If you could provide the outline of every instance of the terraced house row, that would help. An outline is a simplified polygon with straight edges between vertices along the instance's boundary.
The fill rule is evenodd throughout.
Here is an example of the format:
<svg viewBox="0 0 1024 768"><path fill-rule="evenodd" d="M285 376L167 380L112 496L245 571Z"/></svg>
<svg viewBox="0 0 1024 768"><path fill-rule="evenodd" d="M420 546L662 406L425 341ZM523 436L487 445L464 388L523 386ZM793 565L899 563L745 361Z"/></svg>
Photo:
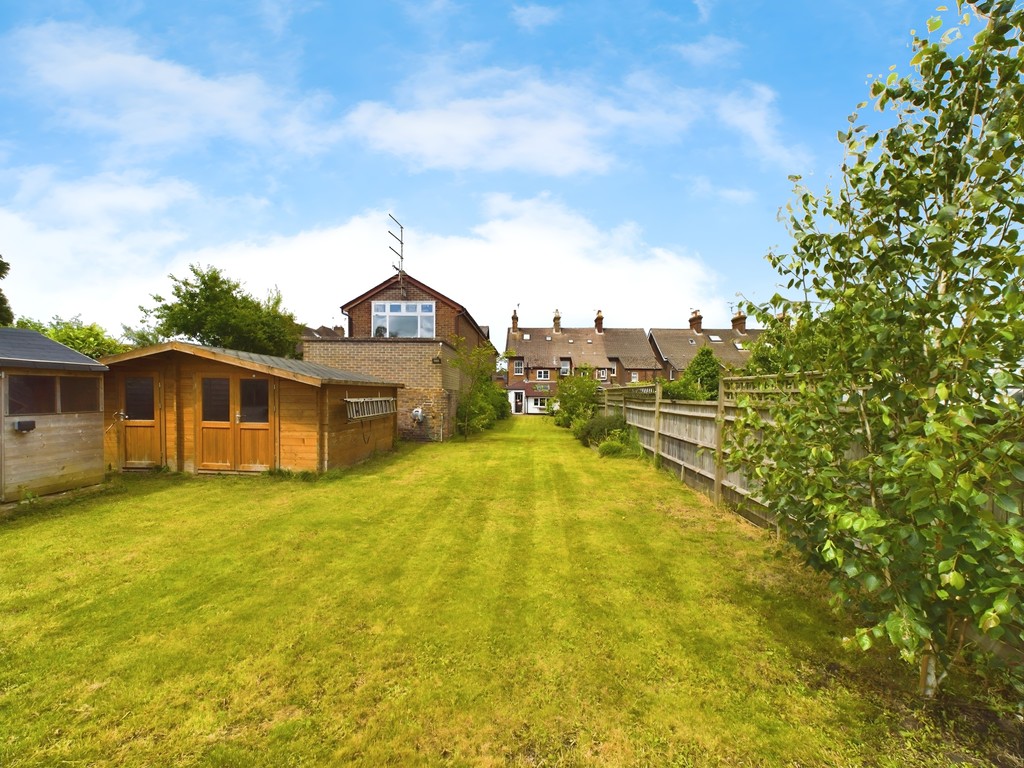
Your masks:
<svg viewBox="0 0 1024 768"><path fill-rule="evenodd" d="M660 376L672 381L686 368L702 347L710 347L723 368L741 368L747 361L751 344L762 331L746 328L746 315L738 312L732 319L731 328L703 328L700 310L692 312L687 328L654 328L648 333L642 328L605 328L603 312L598 310L592 327L574 328L562 327L560 313L556 309L550 327L520 327L517 311L513 311L506 338L505 355L509 363L505 383L514 414L545 414L549 400L557 396L557 383L560 378L578 374L585 366L598 381L608 386L619 386L652 382Z"/></svg>

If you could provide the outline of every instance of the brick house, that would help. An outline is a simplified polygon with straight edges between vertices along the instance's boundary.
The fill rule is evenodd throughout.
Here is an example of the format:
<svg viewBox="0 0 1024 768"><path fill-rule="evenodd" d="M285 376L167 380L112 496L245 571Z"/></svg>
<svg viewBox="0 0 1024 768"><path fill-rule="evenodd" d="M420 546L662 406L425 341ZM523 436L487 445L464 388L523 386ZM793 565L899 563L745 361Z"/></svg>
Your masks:
<svg viewBox="0 0 1024 768"><path fill-rule="evenodd" d="M485 344L497 358L497 353L490 341L487 327L478 325L465 307L400 270L393 276L344 304L340 309L349 319L348 333L343 335L335 328L333 334L320 333L304 335L302 341L303 359L327 366L356 371L404 385L398 392L398 428L402 439L443 441L455 433L455 418L460 396L470 385L451 363L457 356L456 339L464 339L468 350Z"/></svg>
<svg viewBox="0 0 1024 768"><path fill-rule="evenodd" d="M653 352L642 328L604 328L604 316L598 310L593 327L577 328L562 328L560 315L556 309L551 327L541 328L523 328L519 326L517 311L512 313L512 324L507 333L505 355L508 360L506 387L514 414L544 414L549 400L557 398L557 383L560 377L575 375L580 366L593 368L592 376L606 385L653 381L662 368Z"/></svg>
<svg viewBox="0 0 1024 768"><path fill-rule="evenodd" d="M653 328L648 335L649 344L660 363L660 375L669 380L675 380L686 368L700 349L706 346L710 348L724 369L737 369L743 367L749 358L751 345L761 333L762 329L746 329L747 316L739 311L732 319L731 329L708 329L703 327L700 310L694 310L689 320L689 327L684 329Z"/></svg>

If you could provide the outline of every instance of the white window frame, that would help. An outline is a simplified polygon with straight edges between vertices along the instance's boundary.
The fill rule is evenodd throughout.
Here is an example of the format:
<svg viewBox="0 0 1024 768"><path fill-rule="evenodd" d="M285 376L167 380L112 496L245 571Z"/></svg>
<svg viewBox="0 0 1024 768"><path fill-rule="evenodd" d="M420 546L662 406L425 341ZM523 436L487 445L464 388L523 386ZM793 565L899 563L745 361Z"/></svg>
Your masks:
<svg viewBox="0 0 1024 768"><path fill-rule="evenodd" d="M569 376L571 373L571 360L562 360L560 368L560 376Z"/></svg>
<svg viewBox="0 0 1024 768"><path fill-rule="evenodd" d="M545 381L550 380L550 371L546 369L537 369L535 372L536 376L536 380L541 381Z"/></svg>
<svg viewBox="0 0 1024 768"><path fill-rule="evenodd" d="M630 374L630 379L631 383L638 383L639 381L639 373L636 371L632 371Z"/></svg>
<svg viewBox="0 0 1024 768"><path fill-rule="evenodd" d="M436 338L436 301L419 301L399 300L397 301L373 301L372 306L372 336L379 338ZM415 319L416 335L409 334L404 328L399 331L398 324L407 325L410 318Z"/></svg>
<svg viewBox="0 0 1024 768"><path fill-rule="evenodd" d="M597 368L596 371L596 378L603 381L607 379L607 369L603 368Z"/></svg>
<svg viewBox="0 0 1024 768"><path fill-rule="evenodd" d="M513 371L514 375L518 376L522 376L524 373L524 360L518 359L513 361Z"/></svg>

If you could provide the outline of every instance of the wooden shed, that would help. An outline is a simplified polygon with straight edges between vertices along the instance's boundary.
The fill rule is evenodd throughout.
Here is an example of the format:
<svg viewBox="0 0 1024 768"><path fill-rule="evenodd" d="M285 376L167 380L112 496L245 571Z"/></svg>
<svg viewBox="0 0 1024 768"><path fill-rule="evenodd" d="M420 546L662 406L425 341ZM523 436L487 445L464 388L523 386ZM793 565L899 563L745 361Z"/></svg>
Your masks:
<svg viewBox="0 0 1024 768"><path fill-rule="evenodd" d="M35 331L15 328L0 328L0 397L4 406L3 428L0 432L0 502L18 501L30 495L43 495L101 483L104 477L102 401L104 365Z"/></svg>
<svg viewBox="0 0 1024 768"><path fill-rule="evenodd" d="M213 472L257 472L274 469L317 471L353 464L379 451L393 450L397 430L396 407L398 384L303 361L172 341L102 359L110 369L105 376L104 425L104 460L110 469L128 470L162 467L190 473Z"/></svg>

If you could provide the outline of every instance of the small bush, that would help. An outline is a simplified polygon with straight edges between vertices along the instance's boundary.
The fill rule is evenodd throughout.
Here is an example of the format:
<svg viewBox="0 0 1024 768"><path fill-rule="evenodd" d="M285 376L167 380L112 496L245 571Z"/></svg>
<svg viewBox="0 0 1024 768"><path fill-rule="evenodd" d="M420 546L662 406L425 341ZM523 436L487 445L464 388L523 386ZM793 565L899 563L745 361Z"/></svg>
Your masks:
<svg viewBox="0 0 1024 768"><path fill-rule="evenodd" d="M622 415L610 415L608 416L595 416L583 421L579 425L573 424L573 434L586 446L598 445L606 439L613 431L626 429L626 423Z"/></svg>
<svg viewBox="0 0 1024 768"><path fill-rule="evenodd" d="M619 457L644 458L646 454L634 430L628 427L624 427L620 429L616 429L611 431L598 447L599 454L603 457Z"/></svg>

